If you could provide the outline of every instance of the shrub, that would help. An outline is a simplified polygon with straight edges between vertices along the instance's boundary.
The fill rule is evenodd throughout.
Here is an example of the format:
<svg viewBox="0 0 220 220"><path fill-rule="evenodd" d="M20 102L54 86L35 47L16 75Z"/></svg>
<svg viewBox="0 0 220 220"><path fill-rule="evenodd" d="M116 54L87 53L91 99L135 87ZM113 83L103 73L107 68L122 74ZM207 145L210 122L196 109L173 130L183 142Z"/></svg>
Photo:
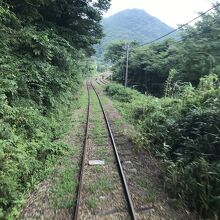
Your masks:
<svg viewBox="0 0 220 220"><path fill-rule="evenodd" d="M81 85L82 78L90 69L87 58L84 56L82 51L78 51L68 44L69 43L50 29L46 29L42 30L38 27L31 26L15 28L14 25L20 23L17 17L11 12L0 7L0 28L1 26L0 38L0 142L0 219L14 219L18 213L18 206L21 205L24 194L29 190L38 182L44 178L50 168L56 163L57 159L63 155L71 152L69 147L59 141L61 135L67 131L71 124L71 112L77 104L78 91Z"/></svg>
<svg viewBox="0 0 220 220"><path fill-rule="evenodd" d="M158 156L164 160L167 169L166 182L167 190L174 196L181 199L192 210L196 210L202 215L206 217L213 217L220 216L219 208L220 200L220 147L220 93L219 80L217 75L212 74L201 79L200 84L196 90L191 85L185 86L181 92L174 98L165 97L160 99L150 96L139 95L135 94L129 99L129 103L117 103L124 116L128 118L140 132L139 136L134 137L134 141L143 148L150 148ZM122 86L110 86L106 89L108 94L118 101L123 100L123 97L118 98L118 95L123 96L124 94L120 92L123 88ZM132 89L129 93L133 94Z"/></svg>
<svg viewBox="0 0 220 220"><path fill-rule="evenodd" d="M111 85L107 85L105 91L106 89L107 94L113 97L117 100L123 102L131 102L134 97L139 94L136 90L132 90L127 88L125 88L117 84L113 84Z"/></svg>

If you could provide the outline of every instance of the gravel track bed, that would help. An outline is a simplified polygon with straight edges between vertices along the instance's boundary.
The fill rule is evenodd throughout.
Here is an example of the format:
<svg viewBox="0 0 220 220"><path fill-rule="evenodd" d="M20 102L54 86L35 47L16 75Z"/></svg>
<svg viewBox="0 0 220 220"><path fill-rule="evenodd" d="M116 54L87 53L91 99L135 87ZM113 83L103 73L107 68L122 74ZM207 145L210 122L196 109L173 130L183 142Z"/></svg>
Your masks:
<svg viewBox="0 0 220 220"><path fill-rule="evenodd" d="M79 209L79 215L80 219L84 220L97 219L130 219L128 213L128 209L117 166L112 146L109 138L107 134L107 130L102 112L100 106L98 112L94 110L94 106L99 105L97 99L94 103L91 99L90 117L89 124L88 143L86 151L85 165L84 169L83 180L83 188L81 196L81 201ZM97 121L101 124L104 134L102 134L97 137L93 134L92 135L92 130L96 129L96 125ZM105 160L105 165L101 166L89 166L89 160ZM97 184L103 180L107 181L107 187L100 187L100 189L92 191L91 186ZM90 207L93 205L89 203L89 200L95 200L96 205L92 204L96 207ZM95 93L90 91L91 96L95 96ZM101 143L99 137L101 137Z"/></svg>

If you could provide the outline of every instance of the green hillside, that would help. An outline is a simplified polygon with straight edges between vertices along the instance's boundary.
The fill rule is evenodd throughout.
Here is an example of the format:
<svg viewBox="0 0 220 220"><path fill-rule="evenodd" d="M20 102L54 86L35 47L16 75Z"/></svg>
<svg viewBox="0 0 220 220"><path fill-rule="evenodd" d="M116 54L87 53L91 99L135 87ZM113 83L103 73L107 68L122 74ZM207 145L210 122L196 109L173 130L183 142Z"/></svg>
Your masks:
<svg viewBox="0 0 220 220"><path fill-rule="evenodd" d="M97 46L97 52L99 56L106 47L110 43L114 41L119 40L137 41L143 43L150 41L156 38L173 30L172 28L161 21L155 17L152 16L143 10L139 9L127 9L107 18L103 19L102 23L104 30L105 36L102 41L100 45Z"/></svg>

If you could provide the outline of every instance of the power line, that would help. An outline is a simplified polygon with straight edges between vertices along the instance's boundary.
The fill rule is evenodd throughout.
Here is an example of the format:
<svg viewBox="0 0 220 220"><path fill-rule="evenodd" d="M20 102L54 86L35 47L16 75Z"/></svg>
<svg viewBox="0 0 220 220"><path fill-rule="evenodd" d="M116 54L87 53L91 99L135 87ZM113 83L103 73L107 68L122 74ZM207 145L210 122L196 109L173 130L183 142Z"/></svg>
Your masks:
<svg viewBox="0 0 220 220"><path fill-rule="evenodd" d="M217 4L211 8L206 11L202 13L198 16L194 18L186 23L182 25L176 29L167 33L168 34L165 34L149 42L145 43L139 46L143 46L151 44L166 37L171 34L176 32L188 25L199 18L203 16L212 10L216 8L220 5L220 3L219 3Z"/></svg>
<svg viewBox="0 0 220 220"><path fill-rule="evenodd" d="M213 7L202 13L198 16L194 18L186 23L182 25L178 28L159 37L149 42L142 44L139 45L134 48L130 49L130 51L134 51L133 50L143 46L151 44L166 37L171 34L178 31L184 27L188 25L199 18L203 16L212 10L218 7L219 5L220 7L220 3L217 3L217 4L213 6ZM182 42L184 40L178 40L180 41L176 41L176 43ZM124 54L124 50L122 53Z"/></svg>
<svg viewBox="0 0 220 220"><path fill-rule="evenodd" d="M213 6L213 7L202 13L198 16L194 18L186 23L182 25L178 28L170 32L155 39L147 43L140 45L134 49L138 49L136 48L151 44L166 37L171 34L178 31L191 23L199 18L203 16L212 10L216 8L220 5L220 3L217 4ZM127 48L126 53L127 54L126 69L125 86L125 87L127 86L128 72L128 60L129 54L128 47L129 49L129 44L127 44ZM179 41L177 42L179 42L183 41L181 40Z"/></svg>
<svg viewBox="0 0 220 220"><path fill-rule="evenodd" d="M219 5L220 7L220 3L217 3L217 4L213 6L213 7L202 13L198 16L194 18L186 23L182 25L178 28L174 30L151 41L143 44L135 48L133 48L133 50L138 48L138 47L140 47L151 44L168 36L171 34L176 32L188 25L199 18L203 16L212 10L218 7ZM129 45L127 42L127 47L126 54L127 54L126 67L125 88L127 84L128 72L128 59L129 53L128 49ZM177 43L182 41L183 40L179 40L178 42L177 40Z"/></svg>

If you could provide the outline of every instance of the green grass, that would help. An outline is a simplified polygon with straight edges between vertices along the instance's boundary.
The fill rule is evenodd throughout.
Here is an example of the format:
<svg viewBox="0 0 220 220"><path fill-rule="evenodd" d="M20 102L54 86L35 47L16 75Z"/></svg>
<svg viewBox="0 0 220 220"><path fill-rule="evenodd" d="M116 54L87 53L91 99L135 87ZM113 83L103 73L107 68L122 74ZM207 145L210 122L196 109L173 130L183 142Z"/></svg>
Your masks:
<svg viewBox="0 0 220 220"><path fill-rule="evenodd" d="M105 126L103 122L102 116L102 112L98 101L96 96L94 92L92 92L90 98L91 96L92 110L92 117L90 120L93 124L93 126L90 131L91 133L91 138L94 140L95 144L100 145L104 145L106 141L105 134L106 136L106 130Z"/></svg>
<svg viewBox="0 0 220 220"><path fill-rule="evenodd" d="M112 181L109 177L103 176L98 178L97 179L95 182L91 183L90 184L87 188L87 191L94 194L102 192L108 192L112 190L113 190L113 185Z"/></svg>
<svg viewBox="0 0 220 220"><path fill-rule="evenodd" d="M95 144L101 146L99 145L104 145L106 143L106 139L104 138L98 137L94 139Z"/></svg>
<svg viewBox="0 0 220 220"><path fill-rule="evenodd" d="M101 137L105 136L106 132L105 131L104 125L103 125L101 120L96 122L95 121L94 126L91 131L92 137L96 138L97 137Z"/></svg>
<svg viewBox="0 0 220 220"><path fill-rule="evenodd" d="M79 102L79 106L87 106L88 102L88 96L86 92L85 92L81 94Z"/></svg>
<svg viewBox="0 0 220 220"><path fill-rule="evenodd" d="M100 160L105 160L105 162L109 162L107 161L111 160L111 156L109 156L108 150L106 146L100 146L96 149L96 153Z"/></svg>
<svg viewBox="0 0 220 220"><path fill-rule="evenodd" d="M95 173L100 173L103 169L103 167L101 166L93 166L92 168L91 166L91 171Z"/></svg>
<svg viewBox="0 0 220 220"><path fill-rule="evenodd" d="M124 122L123 121L121 118L120 119L114 120L114 123L116 130L120 131Z"/></svg>
<svg viewBox="0 0 220 220"><path fill-rule="evenodd" d="M137 182L139 186L143 188L146 193L146 196L144 200L149 203L152 203L156 201L156 198L157 196L155 191L151 184L146 180L142 179L141 179Z"/></svg>
<svg viewBox="0 0 220 220"><path fill-rule="evenodd" d="M97 199L93 197L90 197L86 202L87 206L91 209L95 209L97 206Z"/></svg>
<svg viewBox="0 0 220 220"><path fill-rule="evenodd" d="M90 122L92 125L89 132L90 132L90 137L95 144L98 145L96 147L95 153L98 158L99 159L107 161L108 159L108 150L105 145L107 144L106 130L103 118L102 117L102 112L98 101L95 93L91 91L90 95L92 107L91 108L91 113ZM91 167L91 172L96 173L98 177L93 181L95 182L91 182L87 185L86 190L89 194L90 192L90 196L87 200L86 203L89 208L93 209L97 207L97 196L103 193L111 192L114 188L111 178L107 177L103 174L104 173L103 166L93 166L95 167Z"/></svg>
<svg viewBox="0 0 220 220"><path fill-rule="evenodd" d="M101 157L105 157L108 156L108 152L105 146L101 146L96 149L96 154Z"/></svg>
<svg viewBox="0 0 220 220"><path fill-rule="evenodd" d="M72 124L71 135L73 139L74 137L74 146L71 146L71 154L69 154L69 156L65 158L60 158L62 159L58 162L61 164L60 168L56 169L55 180L52 176L53 180L51 188L52 196L52 200L51 202L53 207L58 209L67 208L73 207L75 201L74 200L74 195L78 185L77 179L76 177L79 170L79 168L77 164L72 160L71 156L75 155L80 155L80 147L82 146L76 143L75 142L80 140L75 140L75 138L79 138L80 135L83 135L82 130L80 128L83 121L84 123L86 119L83 111L80 110L83 110L86 106L88 101L87 99L87 95L84 91L84 93L82 93L78 101L78 106L77 110L80 111L74 119Z"/></svg>
<svg viewBox="0 0 220 220"><path fill-rule="evenodd" d="M73 164L73 162L69 159L63 166L63 168L59 170L59 172L57 180L56 180L54 185L52 185L52 189L51 189L53 196L53 200L52 202L54 207L59 209L64 208L69 208L73 206L74 204L73 196L78 184L77 181L74 181L76 174L77 176L78 169L79 169L77 165Z"/></svg>

